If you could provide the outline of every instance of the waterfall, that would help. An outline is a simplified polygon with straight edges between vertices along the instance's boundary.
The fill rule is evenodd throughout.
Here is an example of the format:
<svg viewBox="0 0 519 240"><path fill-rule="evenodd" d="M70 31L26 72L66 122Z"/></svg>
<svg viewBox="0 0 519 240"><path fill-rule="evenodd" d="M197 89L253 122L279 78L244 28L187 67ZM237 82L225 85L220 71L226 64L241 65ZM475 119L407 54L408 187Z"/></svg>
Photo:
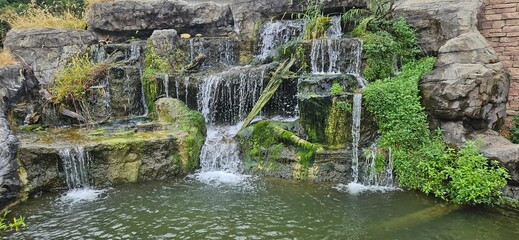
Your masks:
<svg viewBox="0 0 519 240"><path fill-rule="evenodd" d="M312 74L338 74L342 72L338 63L340 59L340 40L328 38L329 39L319 39L312 41L311 58L311 64Z"/></svg>
<svg viewBox="0 0 519 240"><path fill-rule="evenodd" d="M257 68L251 68L247 67L237 67L225 72L218 74L209 76L203 79L199 89L198 102L199 111L203 114L209 124L212 125L220 124L233 125L243 120L259 97L263 87L265 72L268 66L264 66Z"/></svg>
<svg viewBox="0 0 519 240"><path fill-rule="evenodd" d="M141 88L141 103L143 107L143 112L142 116L147 116L148 114L148 108L145 91L144 88L143 76L143 72L142 68L139 68L139 76Z"/></svg>
<svg viewBox="0 0 519 240"><path fill-rule="evenodd" d="M348 65L346 71L346 72L355 76L360 86L363 88L366 86L366 82L364 78L361 75L362 63L362 59L363 43L362 39L356 39L356 41L354 41L352 45L353 45L349 54L349 55L354 56L353 63Z"/></svg>
<svg viewBox="0 0 519 240"><path fill-rule="evenodd" d="M131 61L135 61L140 60L141 54L141 46L137 43L131 43L130 45L130 49L127 58Z"/></svg>
<svg viewBox="0 0 519 240"><path fill-rule="evenodd" d="M304 27L304 20L291 20L289 21L274 21L266 23L263 28L260 34L261 43L260 44L260 53L258 57L261 59L267 58L271 51L275 49L279 46L293 39L299 35L303 31Z"/></svg>
<svg viewBox="0 0 519 240"><path fill-rule="evenodd" d="M353 182L358 182L359 176L359 158L358 156L360 136L361 114L362 94L356 93L353 98L352 121L353 121L352 126L352 170Z"/></svg>
<svg viewBox="0 0 519 240"><path fill-rule="evenodd" d="M364 174L365 178L363 179L362 184L371 186L394 187L393 176L393 161L392 156L391 149L388 149L387 154L382 156L385 163L384 169L377 169L377 165L377 161L380 161L379 151L376 142L366 150L366 158Z"/></svg>
<svg viewBox="0 0 519 240"><path fill-rule="evenodd" d="M90 187L88 175L88 170L90 162L90 157L88 153L85 153L84 148L79 146L74 148L67 148L59 150L59 156L63 163L63 167L65 175L67 185L69 189L86 188Z"/></svg>
<svg viewBox="0 0 519 240"><path fill-rule="evenodd" d="M164 77L163 83L165 91L165 97L168 98L169 98L169 75L167 72Z"/></svg>
<svg viewBox="0 0 519 240"><path fill-rule="evenodd" d="M188 96L189 90L188 92L189 86L189 77L185 77L184 79L185 95L185 103L188 104Z"/></svg>
<svg viewBox="0 0 519 240"><path fill-rule="evenodd" d="M243 168L242 163L239 157L239 147L234 138L240 127L243 120L259 97L263 88L265 73L268 67L253 68L247 66L243 67L237 67L225 72L204 78L200 86L198 98L198 108L205 118L207 123L207 137L201 151L200 158L201 169L199 173L195 175L195 178L203 182L210 183L238 183L243 181L246 176L240 174Z"/></svg>

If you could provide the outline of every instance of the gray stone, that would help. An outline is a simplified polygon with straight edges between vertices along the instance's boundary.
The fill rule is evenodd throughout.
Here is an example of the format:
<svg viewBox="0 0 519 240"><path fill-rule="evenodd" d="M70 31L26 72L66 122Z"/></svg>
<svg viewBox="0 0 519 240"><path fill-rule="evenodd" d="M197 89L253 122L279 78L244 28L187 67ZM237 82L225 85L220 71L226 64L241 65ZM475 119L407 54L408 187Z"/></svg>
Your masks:
<svg viewBox="0 0 519 240"><path fill-rule="evenodd" d="M88 46L97 42L97 38L95 34L91 32L83 30L42 28L36 28L34 29L14 29L8 32L4 43L4 47L12 52L21 63L32 69L40 84L47 84L51 82L56 72L62 69L68 64L72 57L85 52Z"/></svg>
<svg viewBox="0 0 519 240"><path fill-rule="evenodd" d="M123 1L114 1L100 2L93 4L87 14L87 24L89 29L101 33L109 33L110 37L115 37L114 34L135 34L141 31L150 33L154 30L165 29L175 29L178 31L191 33L218 34L222 34L232 31L232 14L229 5L221 5L210 2L197 4L189 4L188 2L179 0L153 0L147 1L125 0Z"/></svg>
<svg viewBox="0 0 519 240"><path fill-rule="evenodd" d="M509 81L500 63L486 65L478 64L463 64L456 63L437 68L424 77L420 83L420 88L425 109L433 117L443 121L463 121L465 125L477 130L482 129L498 129L503 125L503 120L506 115L505 109L506 105L509 86Z"/></svg>
<svg viewBox="0 0 519 240"><path fill-rule="evenodd" d="M479 32L471 32L462 34L446 42L439 50L438 58L436 63L436 67L457 63L470 64L474 63L485 64L491 64L499 62L499 60L494 50Z"/></svg>
<svg viewBox="0 0 519 240"><path fill-rule="evenodd" d="M179 38L179 37L176 30L172 29L167 29L165 30L155 30L150 37L149 40L151 40L154 45L159 53L172 53L176 48Z"/></svg>
<svg viewBox="0 0 519 240"><path fill-rule="evenodd" d="M408 22L417 30L419 42L423 50L429 54L434 54L444 45L447 40L454 38L464 33L473 32L477 31L478 15L484 0L462 0L458 1L444 0L398 0L395 5L396 7L395 11L397 15L405 16Z"/></svg>
<svg viewBox="0 0 519 240"><path fill-rule="evenodd" d="M481 150L484 156L488 157L491 160L496 160L507 169L511 176L511 178L508 182L509 195L516 198L519 196L516 191L510 191L514 189L516 190L519 186L519 145L511 143L509 140L501 136L495 131L488 130L484 132L472 134L470 137L474 139L480 139L481 143Z"/></svg>

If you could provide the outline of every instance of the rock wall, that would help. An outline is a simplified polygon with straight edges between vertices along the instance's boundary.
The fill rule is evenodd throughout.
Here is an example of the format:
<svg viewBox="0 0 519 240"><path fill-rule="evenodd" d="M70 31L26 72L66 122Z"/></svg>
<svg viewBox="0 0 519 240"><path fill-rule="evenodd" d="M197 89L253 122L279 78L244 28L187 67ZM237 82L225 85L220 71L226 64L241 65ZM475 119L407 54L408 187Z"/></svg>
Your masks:
<svg viewBox="0 0 519 240"><path fill-rule="evenodd" d="M519 0L485 0L483 8L480 17L479 27L480 31L486 38L497 54L500 60L506 68L511 77L511 81L507 107L507 117L506 121L509 128L513 118L519 112Z"/></svg>

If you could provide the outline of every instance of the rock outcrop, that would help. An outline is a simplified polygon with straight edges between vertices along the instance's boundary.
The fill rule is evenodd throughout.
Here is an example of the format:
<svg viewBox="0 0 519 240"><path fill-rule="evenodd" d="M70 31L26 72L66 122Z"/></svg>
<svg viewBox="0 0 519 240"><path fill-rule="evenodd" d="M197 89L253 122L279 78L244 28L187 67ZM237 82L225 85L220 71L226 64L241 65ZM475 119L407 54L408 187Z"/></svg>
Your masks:
<svg viewBox="0 0 519 240"><path fill-rule="evenodd" d="M438 1L428 0L424 1L408 0L398 1L396 13L405 16L411 25L417 29L419 42L423 51L428 54L433 54L439 56L432 72L425 76L420 83L420 88L425 108L429 115L431 123L431 128L446 128L446 133L453 142L464 142L459 132L469 133L475 130L484 130L488 129L499 130L503 123L506 116L506 106L509 84L509 79L505 69L499 61L495 52L477 29L478 17L483 1L448 1L444 0ZM449 128L454 125L464 128L456 130ZM451 134L451 130L456 132Z"/></svg>
<svg viewBox="0 0 519 240"><path fill-rule="evenodd" d="M82 30L44 28L43 28L38 28L34 29L14 29L8 32L3 46L10 51L16 56L17 60L21 62L24 67L31 69L32 73L38 80L40 84L47 84L51 82L56 72L64 68L69 62L73 56L85 52L88 46L97 43L97 37L93 32Z"/></svg>
<svg viewBox="0 0 519 240"><path fill-rule="evenodd" d="M169 29L175 29L183 33L186 32L192 34L200 33L216 35L225 34L232 31L233 21L233 17L229 5L222 5L211 2L194 4L179 0L153 0L149 1L127 0L123 1L112 1L100 2L92 5L87 15L87 24L90 30L113 37L117 37L117 35L130 35L139 34L139 32L151 34L152 30Z"/></svg>
<svg viewBox="0 0 519 240"><path fill-rule="evenodd" d="M80 145L90 157L91 161L88 169L93 185L99 187L108 186L119 183L155 180L161 180L185 175L199 167L199 155L206 136L205 122L201 114L189 109L178 99L158 99L156 112L159 117L159 121L130 120L126 123L107 124L93 129L51 129L43 131L20 133L20 148L17 157L22 190L21 198L37 192L66 188L63 166L63 160L58 152L63 149L73 149Z"/></svg>
<svg viewBox="0 0 519 240"><path fill-rule="evenodd" d="M12 133L5 113L10 105L14 104L16 100L20 98L25 87L25 79L19 66L15 65L0 67L0 208L6 203L12 200L20 185L17 172L17 165L14 161L19 142L16 136Z"/></svg>
<svg viewBox="0 0 519 240"><path fill-rule="evenodd" d="M507 185L504 190L504 194L511 197L515 198L519 198L519 145L511 143L509 140L501 136L495 131L488 130L488 131L476 133L470 136L475 139L477 139L481 142L482 152L485 156L492 160L497 160L500 164L506 168L509 173L511 177Z"/></svg>

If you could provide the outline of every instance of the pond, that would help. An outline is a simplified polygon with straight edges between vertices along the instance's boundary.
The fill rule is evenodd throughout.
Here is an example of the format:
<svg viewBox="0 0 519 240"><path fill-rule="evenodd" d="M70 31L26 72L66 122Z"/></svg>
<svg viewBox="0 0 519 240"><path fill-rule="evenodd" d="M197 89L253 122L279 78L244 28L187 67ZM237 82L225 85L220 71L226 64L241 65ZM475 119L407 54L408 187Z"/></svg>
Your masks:
<svg viewBox="0 0 519 240"><path fill-rule="evenodd" d="M340 185L265 178L254 178L250 177L229 183L204 183L193 178L171 181L121 185L113 188L101 190L82 190L59 194L45 194L12 209L13 214L26 216L27 227L18 232L10 231L0 236L9 239L519 239L519 214L512 212L506 213L490 208L480 208L456 207L419 193L399 190L380 192L367 191L353 194Z"/></svg>

